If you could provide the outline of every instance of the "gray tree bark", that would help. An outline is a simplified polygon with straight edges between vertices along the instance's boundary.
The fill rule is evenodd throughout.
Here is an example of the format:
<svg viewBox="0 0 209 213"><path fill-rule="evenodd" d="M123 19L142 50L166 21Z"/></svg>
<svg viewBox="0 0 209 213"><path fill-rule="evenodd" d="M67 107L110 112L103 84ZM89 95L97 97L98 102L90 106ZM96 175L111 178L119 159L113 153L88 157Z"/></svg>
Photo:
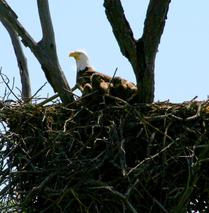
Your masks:
<svg viewBox="0 0 209 213"><path fill-rule="evenodd" d="M35 42L34 40L18 20L17 16L14 12L9 6L5 0L0 0L0 18L8 22L13 29L21 37L22 41L25 46L30 48L30 49L38 60L43 70L48 81L54 90L56 92L57 92L61 99L64 104L68 104L74 100L72 93L68 92L70 88L65 77L63 72L59 64L56 49L56 45L54 36L54 32L51 20L50 12L49 7L48 0L37 0L38 9L40 18L43 35L41 41Z"/></svg>
<svg viewBox="0 0 209 213"><path fill-rule="evenodd" d="M1 21L4 26L8 32L10 36L13 46L17 61L17 62L19 69L21 82L22 88L21 92L22 100L27 103L31 101L31 89L30 80L27 63L27 60L25 56L22 48L21 43L17 34L13 29L7 22L6 20L2 19Z"/></svg>
<svg viewBox="0 0 209 213"><path fill-rule="evenodd" d="M163 33L169 7L170 1L172 0L162 0L158 1L154 0L150 0L148 7L142 36L138 39L134 38L132 30L125 16L123 8L120 0L104 0L104 4L106 15L112 27L113 32L120 48L122 54L128 59L131 64L135 74L137 85L139 91L138 96L138 101L142 103L149 103L153 102L154 98L154 74L155 60L159 45L161 37Z"/></svg>

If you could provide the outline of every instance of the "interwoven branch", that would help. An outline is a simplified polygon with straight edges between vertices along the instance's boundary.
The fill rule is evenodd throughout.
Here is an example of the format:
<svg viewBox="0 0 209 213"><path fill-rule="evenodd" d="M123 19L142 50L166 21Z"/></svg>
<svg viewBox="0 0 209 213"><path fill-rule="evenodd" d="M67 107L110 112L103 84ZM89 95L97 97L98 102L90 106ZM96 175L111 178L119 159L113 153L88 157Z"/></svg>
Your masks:
<svg viewBox="0 0 209 213"><path fill-rule="evenodd" d="M196 209L203 213L209 206L208 200L209 194L208 168L209 136L209 109L208 102L191 102L180 104L161 103L146 105L142 104L133 106L115 99L111 99L107 96L103 97L94 94L76 102L68 108L61 105L44 106L18 105L1 105L1 112L0 117L3 125L7 124L10 129L0 134L1 142L1 153L0 158L1 172L0 183L3 187L0 194L0 200L9 200L16 204L15 208L23 211L32 210L38 212L42 211L92 212L148 212L151 208L153 212L167 212L171 209L175 212L192 212Z"/></svg>

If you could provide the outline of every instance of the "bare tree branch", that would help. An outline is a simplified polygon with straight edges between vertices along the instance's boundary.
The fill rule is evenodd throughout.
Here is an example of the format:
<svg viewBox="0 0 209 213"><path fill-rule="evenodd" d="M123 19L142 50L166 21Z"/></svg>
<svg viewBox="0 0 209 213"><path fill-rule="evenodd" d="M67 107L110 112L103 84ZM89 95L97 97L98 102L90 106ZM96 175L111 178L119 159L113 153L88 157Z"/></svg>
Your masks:
<svg viewBox="0 0 209 213"><path fill-rule="evenodd" d="M156 59L155 58L158 48L158 46L160 42L161 36L163 33L164 28L167 17L167 15L169 7L171 0L162 0L157 2L154 0L150 0L150 2L148 6L144 27L142 38L144 43L144 49L146 53L146 60L152 61Z"/></svg>
<svg viewBox="0 0 209 213"><path fill-rule="evenodd" d="M29 47L32 51L36 49L36 43L33 39L28 33L17 19L18 19L18 17L15 13L6 2L5 0L1 0L0 3L0 16L3 21L5 19L18 34L22 39L22 43L23 41L24 45Z"/></svg>
<svg viewBox="0 0 209 213"><path fill-rule="evenodd" d="M60 66L58 60L56 48L56 46L54 32L52 23L51 18L49 7L48 0L37 0L37 3L39 15L41 25L42 33L42 39L39 43L39 45L46 49L48 53L49 53L51 58L53 58L54 64L55 62L57 66Z"/></svg>
<svg viewBox="0 0 209 213"><path fill-rule="evenodd" d="M63 72L60 67L57 55L55 39L53 27L50 13L48 0L37 0L37 2L39 14L42 30L43 35L42 39L38 44L39 47L44 50L44 54L41 60L42 67L45 72L46 75L49 82L56 87L55 91L60 95L61 99L64 103L68 103L73 101L74 99L71 93L69 93L70 89L70 88L65 77ZM45 53L46 53L48 54L46 56Z"/></svg>
<svg viewBox="0 0 209 213"><path fill-rule="evenodd" d="M22 88L21 92L22 98L23 101L26 102L30 101L31 95L31 89L30 80L27 63L27 60L22 49L22 47L19 38L17 34L13 29L7 22L7 21L3 19L2 22L2 23L7 30L10 36L13 46L17 60L18 65L20 73L21 82Z"/></svg>
<svg viewBox="0 0 209 213"><path fill-rule="evenodd" d="M51 19L51 15L50 14L48 1L44 0L37 0L37 3L39 15L42 29L43 39L44 43L48 44L52 43L55 44L55 39L54 32Z"/></svg>
<svg viewBox="0 0 209 213"><path fill-rule="evenodd" d="M160 41L164 28L168 10L169 6L171 0L164 0L158 1L154 0L150 0L148 7L145 21L144 26L143 34L141 38L136 41L133 36L133 33L127 20L124 14L123 8L120 0L104 0L104 4L106 15L113 29L113 32L117 40L120 47L122 53L130 62L133 68L136 78L137 86L139 90L138 101L148 103L153 102L154 98L154 71L155 59L158 48Z"/></svg>
<svg viewBox="0 0 209 213"><path fill-rule="evenodd" d="M141 92L140 95L140 102L152 102L154 99L154 78L155 60L158 49L160 42L161 37L163 33L167 17L169 6L171 0L162 0L160 1L150 0L147 11L142 37L137 41L138 47L139 67L140 73L139 71L140 87Z"/></svg>
<svg viewBox="0 0 209 213"><path fill-rule="evenodd" d="M2 73L2 67L0 67L0 76L2 80L6 86L9 91L9 92L7 95L5 92L5 97L7 96L6 102L7 101L8 101L9 96L12 94L18 101L18 102L22 102L21 101L18 97L13 91L14 87L14 77L13 79L12 86L8 85L10 84L10 80L9 79L6 75Z"/></svg>
<svg viewBox="0 0 209 213"><path fill-rule="evenodd" d="M109 21L112 26L113 32L116 38L122 53L130 62L133 66L136 66L137 60L136 45L136 41L134 38L132 30L125 16L123 8L121 3L120 0L105 0L104 3L104 7L106 8L105 12Z"/></svg>
<svg viewBox="0 0 209 213"><path fill-rule="evenodd" d="M36 57L40 63L48 81L51 85L54 91L58 93L63 103L67 104L73 101L74 99L72 94L68 92L70 88L64 75L63 71L62 71L58 62L56 51L52 26L50 27L51 31L48 35L43 35L43 39L39 42L37 44L17 19L17 15L13 11L8 5L5 0L0 0L0 18L6 20L22 39L23 44L29 47ZM48 19L50 19L49 12L46 11L48 7L48 0L41 0L45 3L38 2L39 9L39 13L41 17L41 22L46 21L46 18L43 18L43 13L48 13ZM47 37L50 34L50 39L46 43ZM42 22L42 28L45 26ZM44 34L47 31L43 30L43 31ZM52 21L48 21L48 23L50 22Z"/></svg>

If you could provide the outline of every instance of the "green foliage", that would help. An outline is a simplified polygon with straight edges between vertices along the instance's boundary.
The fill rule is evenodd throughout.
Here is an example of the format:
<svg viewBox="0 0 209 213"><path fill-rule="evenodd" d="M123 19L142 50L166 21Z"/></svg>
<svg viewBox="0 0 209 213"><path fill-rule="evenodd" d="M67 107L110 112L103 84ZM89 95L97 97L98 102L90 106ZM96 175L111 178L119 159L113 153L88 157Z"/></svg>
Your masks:
<svg viewBox="0 0 209 213"><path fill-rule="evenodd" d="M127 212L191 212L195 209L205 213L209 205L209 166L208 162L209 154L209 106L207 102L190 102L181 104L159 103L144 105L131 105L117 98L108 96L102 97L94 94L80 99L68 106L56 105L43 107L37 106L8 106L3 108L1 112L1 119L7 123L9 130L1 136L1 142L3 147L1 160L7 159L7 166L2 169L1 183L6 183L0 195L2 199L6 196L11 199L16 201L17 209L27 212L112 212L116 213Z"/></svg>

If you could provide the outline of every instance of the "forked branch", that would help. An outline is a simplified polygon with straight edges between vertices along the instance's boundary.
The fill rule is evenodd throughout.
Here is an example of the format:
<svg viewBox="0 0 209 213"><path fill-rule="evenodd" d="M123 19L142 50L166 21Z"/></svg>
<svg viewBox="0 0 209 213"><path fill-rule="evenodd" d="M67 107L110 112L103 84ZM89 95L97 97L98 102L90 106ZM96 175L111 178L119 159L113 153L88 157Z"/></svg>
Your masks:
<svg viewBox="0 0 209 213"><path fill-rule="evenodd" d="M164 28L168 10L169 6L171 0L164 0L158 1L154 0L150 0L148 7L142 36L138 40L134 40L133 33L127 20L125 16L123 8L120 0L104 0L104 4L106 15L112 27L115 36L117 40L120 47L122 53L130 62L133 68L135 75L138 89L139 89L138 101L141 102L148 103L153 102L154 98L154 73L155 59L158 48L160 41Z"/></svg>
<svg viewBox="0 0 209 213"><path fill-rule="evenodd" d="M63 72L59 64L57 55L56 51L56 47L54 37L54 33L53 28L51 23L51 19L49 9L48 0L37 0L39 12L40 20L42 24L43 38L40 42L36 43L26 30L17 19L18 17L5 1L6 0L0 0L0 18L8 22L11 26L21 38L24 45L29 47L36 57L40 63L43 70L48 81L51 85L54 91L58 93L63 103L67 104L73 101L74 99L72 94L68 92L70 88L65 77ZM51 25L46 29L45 28L47 23ZM47 29L51 29L48 33Z"/></svg>

